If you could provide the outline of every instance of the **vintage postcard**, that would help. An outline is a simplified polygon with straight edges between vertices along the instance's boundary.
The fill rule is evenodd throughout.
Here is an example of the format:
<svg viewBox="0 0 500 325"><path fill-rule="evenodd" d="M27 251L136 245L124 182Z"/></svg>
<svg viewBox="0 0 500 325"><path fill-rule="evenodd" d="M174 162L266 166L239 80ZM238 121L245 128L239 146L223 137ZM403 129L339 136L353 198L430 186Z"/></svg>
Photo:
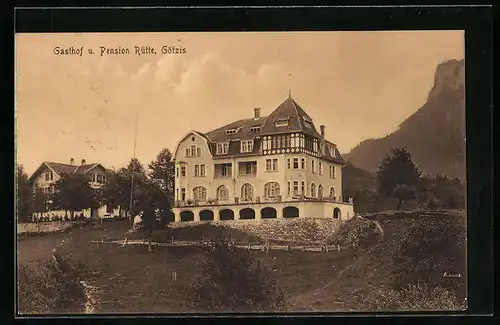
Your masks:
<svg viewBox="0 0 500 325"><path fill-rule="evenodd" d="M242 32L86 33L18 33L15 37L16 157L17 169L17 310L20 315L139 313L144 314L193 313L459 311L467 309L466 238L465 94L464 31L430 31Z"/></svg>

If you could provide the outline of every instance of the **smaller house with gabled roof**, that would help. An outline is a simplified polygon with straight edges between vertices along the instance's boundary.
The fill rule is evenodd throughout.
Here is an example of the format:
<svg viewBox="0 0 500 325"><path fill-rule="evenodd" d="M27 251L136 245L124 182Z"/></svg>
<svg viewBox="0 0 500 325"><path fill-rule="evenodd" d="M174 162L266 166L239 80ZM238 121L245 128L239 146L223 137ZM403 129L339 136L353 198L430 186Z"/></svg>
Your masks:
<svg viewBox="0 0 500 325"><path fill-rule="evenodd" d="M34 191L38 188L42 189L43 192L47 194L53 193L55 182L62 178L64 174L72 174L87 175L89 178L89 185L94 188L99 188L106 184L108 172L106 168L101 163L87 163L85 159L82 159L80 164L75 164L74 158L71 158L69 164L45 161L34 172L29 179ZM103 216L106 214L112 215L116 214L116 209L110 209L104 206L94 211L90 211L90 208L82 213L87 216ZM61 211L52 211L59 215Z"/></svg>

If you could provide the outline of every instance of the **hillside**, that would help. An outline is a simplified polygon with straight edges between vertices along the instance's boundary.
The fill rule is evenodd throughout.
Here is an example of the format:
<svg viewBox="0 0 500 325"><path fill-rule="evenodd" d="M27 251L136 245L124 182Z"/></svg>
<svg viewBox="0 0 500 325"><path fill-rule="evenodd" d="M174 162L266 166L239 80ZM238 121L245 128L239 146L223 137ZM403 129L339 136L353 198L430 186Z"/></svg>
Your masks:
<svg viewBox="0 0 500 325"><path fill-rule="evenodd" d="M412 154L415 162L424 173L431 175L444 175L465 180L465 73L464 60L451 60L441 64L437 68L434 80L434 85L430 92L426 103L416 112L399 125L399 129L383 138L365 140L343 157L358 167L370 171L375 171L384 157L389 154L392 148L401 147L406 147Z"/></svg>

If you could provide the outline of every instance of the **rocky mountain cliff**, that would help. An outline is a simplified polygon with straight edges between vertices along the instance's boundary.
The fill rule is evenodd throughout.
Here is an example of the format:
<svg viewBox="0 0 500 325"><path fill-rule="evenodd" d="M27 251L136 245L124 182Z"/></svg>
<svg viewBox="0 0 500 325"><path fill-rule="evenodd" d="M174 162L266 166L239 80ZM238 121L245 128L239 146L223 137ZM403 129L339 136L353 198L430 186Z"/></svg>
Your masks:
<svg viewBox="0 0 500 325"><path fill-rule="evenodd" d="M430 92L426 103L416 112L399 125L399 129L384 138L365 140L343 157L358 167L370 171L376 171L382 159L390 153L392 148L401 147L406 147L413 157L416 164L425 174L432 175L440 174L459 179L464 181L466 172L465 165L465 69L464 60L451 60L441 64L437 68L434 80L434 85Z"/></svg>

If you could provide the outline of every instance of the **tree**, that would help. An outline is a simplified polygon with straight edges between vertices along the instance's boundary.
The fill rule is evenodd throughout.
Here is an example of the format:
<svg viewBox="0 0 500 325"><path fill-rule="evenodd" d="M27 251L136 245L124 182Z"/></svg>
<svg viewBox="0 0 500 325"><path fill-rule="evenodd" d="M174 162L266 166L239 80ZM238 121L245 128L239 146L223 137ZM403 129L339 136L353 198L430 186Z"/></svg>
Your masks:
<svg viewBox="0 0 500 325"><path fill-rule="evenodd" d="M17 176L16 180L17 182L16 193L17 213L17 217L19 222L24 222L28 221L31 213L32 204L33 198L33 194L32 187L30 186L27 174L26 174L22 165L18 165L17 172Z"/></svg>
<svg viewBox="0 0 500 325"><path fill-rule="evenodd" d="M34 192L31 207L31 211L35 213L41 213L46 211L47 209L47 203L49 200L49 195L46 194L41 188L37 186Z"/></svg>
<svg viewBox="0 0 500 325"><path fill-rule="evenodd" d="M419 186L421 172L419 170L412 160L411 154L404 148L397 148L392 150L392 155L384 158L377 172L377 182L379 194L386 197L394 197L396 187L399 185L405 185L411 188ZM399 194L403 194L404 190L400 189L395 193Z"/></svg>
<svg viewBox="0 0 500 325"><path fill-rule="evenodd" d="M169 149L164 149L160 151L155 160L151 162L148 166L150 170L149 176L152 181L163 191L170 202L174 202L173 201L175 182L175 166L172 160L172 154Z"/></svg>
<svg viewBox="0 0 500 325"><path fill-rule="evenodd" d="M144 196L143 194L147 178L146 172L143 166L138 159L131 159L127 167L120 168L118 171L109 173L107 182L102 189L102 197L103 203L108 204L114 207L120 207L120 209L124 209L129 215L135 215L140 210L138 206L140 202L139 198ZM133 186L132 205L133 211L129 211L130 207L131 192L132 184ZM133 175L133 185L132 183L132 174Z"/></svg>
<svg viewBox="0 0 500 325"><path fill-rule="evenodd" d="M402 185L397 185L394 189L391 195L394 198L398 200L398 202L396 210L400 209L402 203L413 199L416 198L416 189L405 184L400 184Z"/></svg>
<svg viewBox="0 0 500 325"><path fill-rule="evenodd" d="M73 218L74 212L89 208L94 209L99 207L99 198L96 192L89 184L88 176L76 174L63 174L61 178L55 183L54 200L54 205L65 211L70 211Z"/></svg>

